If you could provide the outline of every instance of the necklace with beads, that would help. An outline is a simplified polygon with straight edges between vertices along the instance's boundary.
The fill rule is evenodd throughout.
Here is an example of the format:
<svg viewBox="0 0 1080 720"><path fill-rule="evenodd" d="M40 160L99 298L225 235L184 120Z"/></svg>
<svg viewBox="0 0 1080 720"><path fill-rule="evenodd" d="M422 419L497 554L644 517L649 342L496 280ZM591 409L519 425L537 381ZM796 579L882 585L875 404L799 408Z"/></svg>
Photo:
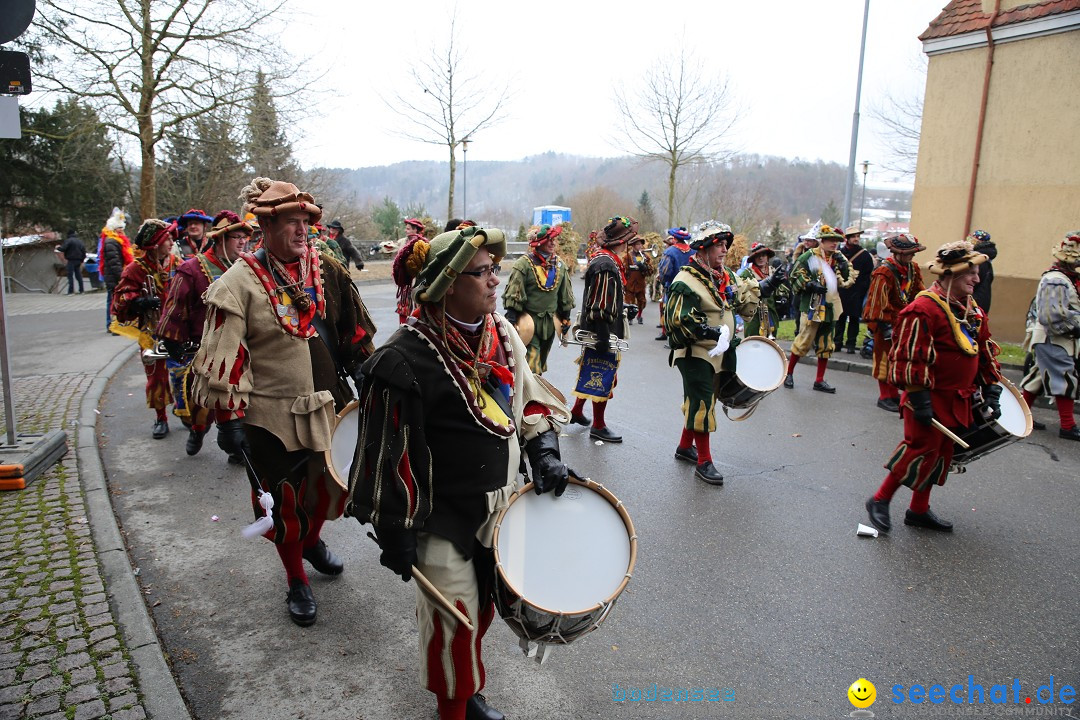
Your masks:
<svg viewBox="0 0 1080 720"><path fill-rule="evenodd" d="M277 290L288 295L294 307L300 312L305 312L311 308L312 301L306 290L309 274L309 270L306 256L301 256L299 260L299 279L290 283L285 283L284 280L292 277L284 263L271 252L267 252L266 256L271 268L274 281Z"/></svg>

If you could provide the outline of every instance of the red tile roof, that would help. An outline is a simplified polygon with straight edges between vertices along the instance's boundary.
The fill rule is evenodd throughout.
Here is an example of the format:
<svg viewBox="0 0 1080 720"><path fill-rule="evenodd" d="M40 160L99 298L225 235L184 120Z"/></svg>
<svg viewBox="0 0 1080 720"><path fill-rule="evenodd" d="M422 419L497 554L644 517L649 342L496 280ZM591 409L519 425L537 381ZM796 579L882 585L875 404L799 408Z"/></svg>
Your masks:
<svg viewBox="0 0 1080 720"><path fill-rule="evenodd" d="M982 0L951 0L919 38L923 41L978 31L984 31L991 14L982 12ZM1043 0L1001 11L994 23L994 27L1000 27L1038 18L1080 10L1080 0Z"/></svg>

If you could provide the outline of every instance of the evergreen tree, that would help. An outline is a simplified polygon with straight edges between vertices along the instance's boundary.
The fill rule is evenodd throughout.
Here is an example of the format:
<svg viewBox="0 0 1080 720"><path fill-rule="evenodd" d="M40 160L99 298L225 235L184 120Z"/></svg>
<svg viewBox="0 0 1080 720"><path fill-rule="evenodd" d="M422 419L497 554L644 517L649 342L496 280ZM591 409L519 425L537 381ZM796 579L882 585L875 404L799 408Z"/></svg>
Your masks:
<svg viewBox="0 0 1080 720"><path fill-rule="evenodd" d="M256 76L251 105L247 115L247 130L246 147L248 164L252 173L259 176L290 181L297 178L299 168L292 157L291 144L279 124L277 111L264 73L260 70Z"/></svg>
<svg viewBox="0 0 1080 720"><path fill-rule="evenodd" d="M527 227L525 223L520 223L517 232L516 242L527 242L527 235L528 231Z"/></svg>
<svg viewBox="0 0 1080 720"><path fill-rule="evenodd" d="M765 243L768 247L775 249L781 248L787 243L787 238L781 229L779 221L775 221L773 227L766 236Z"/></svg>
<svg viewBox="0 0 1080 720"><path fill-rule="evenodd" d="M404 234L400 226L403 219L401 212L398 206L388 195L380 205L372 209L372 221L378 230L380 240L394 240Z"/></svg>
<svg viewBox="0 0 1080 720"><path fill-rule="evenodd" d="M655 231L659 228L650 197L647 191L643 190L638 202L636 210L639 223L639 228L642 233L646 232Z"/></svg>
<svg viewBox="0 0 1080 720"><path fill-rule="evenodd" d="M244 185L248 176L241 153L242 146L235 129L235 124L220 116L203 115L190 121L169 137L158 177L158 206L163 215L179 214L193 207L200 208L212 215L222 209L238 209L237 190Z"/></svg>
<svg viewBox="0 0 1080 720"><path fill-rule="evenodd" d="M822 223L835 227L841 222L842 218L841 214L834 200L830 199L828 203L821 212L820 217Z"/></svg>

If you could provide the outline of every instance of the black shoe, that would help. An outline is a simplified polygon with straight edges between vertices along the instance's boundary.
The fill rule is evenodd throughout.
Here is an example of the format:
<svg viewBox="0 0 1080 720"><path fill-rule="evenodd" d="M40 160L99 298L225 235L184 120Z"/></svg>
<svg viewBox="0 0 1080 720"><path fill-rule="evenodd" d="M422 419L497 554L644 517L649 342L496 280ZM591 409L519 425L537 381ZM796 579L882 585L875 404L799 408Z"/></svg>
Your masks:
<svg viewBox="0 0 1080 720"><path fill-rule="evenodd" d="M169 432L167 420L159 420L154 423L152 430L152 437L155 439L163 439Z"/></svg>
<svg viewBox="0 0 1080 720"><path fill-rule="evenodd" d="M684 448L677 447L674 454L675 458L692 464L696 466L698 463L698 455L695 447Z"/></svg>
<svg viewBox="0 0 1080 720"><path fill-rule="evenodd" d="M641 325L643 324L643 320L640 316L637 321L638 324Z"/></svg>
<svg viewBox="0 0 1080 720"><path fill-rule="evenodd" d="M855 354L856 351L854 346L853 345L849 345L844 348L844 352L848 354Z"/></svg>
<svg viewBox="0 0 1080 720"><path fill-rule="evenodd" d="M1033 419L1032 422L1032 426L1034 430L1046 430L1047 427L1046 424Z"/></svg>
<svg viewBox="0 0 1080 720"><path fill-rule="evenodd" d="M723 486L723 476L715 467L711 461L707 461L696 466L695 476L705 482L712 485Z"/></svg>
<svg viewBox="0 0 1080 720"><path fill-rule="evenodd" d="M813 390L831 394L835 394L836 390L835 388L825 381L815 381L813 385Z"/></svg>
<svg viewBox="0 0 1080 720"><path fill-rule="evenodd" d="M343 564L341 560L327 548L325 542L320 539L315 546L303 550L302 556L306 560L321 574L333 576L340 575L343 571Z"/></svg>
<svg viewBox="0 0 1080 720"><path fill-rule="evenodd" d="M794 385L793 380L793 375L789 374L785 376L783 384L784 388L789 389L793 389Z"/></svg>
<svg viewBox="0 0 1080 720"><path fill-rule="evenodd" d="M192 456L198 454L202 447L205 431L200 432L190 428L188 438L186 442L185 450L187 455Z"/></svg>
<svg viewBox="0 0 1080 720"><path fill-rule="evenodd" d="M620 443L623 441L622 437L616 434L606 427L600 428L593 427L590 431L590 438L611 443Z"/></svg>
<svg viewBox="0 0 1080 720"><path fill-rule="evenodd" d="M661 335L654 338L654 340L659 341L666 341L667 339L666 335L662 334Z"/></svg>
<svg viewBox="0 0 1080 720"><path fill-rule="evenodd" d="M1071 440L1080 440L1080 428L1075 426L1068 430L1062 429L1064 428L1059 429L1059 438Z"/></svg>
<svg viewBox="0 0 1080 720"><path fill-rule="evenodd" d="M592 423L588 418L581 414L571 413L570 423L579 425L584 426L588 426Z"/></svg>
<svg viewBox="0 0 1080 720"><path fill-rule="evenodd" d="M488 704L485 696L478 692L468 699L466 705L465 716L466 720L505 720L505 715Z"/></svg>
<svg viewBox="0 0 1080 720"><path fill-rule="evenodd" d="M890 412L899 413L900 406L898 400L893 398L877 399L877 401L877 407Z"/></svg>
<svg viewBox="0 0 1080 720"><path fill-rule="evenodd" d="M308 627L316 622L317 605L309 585L297 579L290 582L287 598L288 611L293 622L302 627Z"/></svg>
<svg viewBox="0 0 1080 720"><path fill-rule="evenodd" d="M929 509L924 513L920 514L914 513L909 509L906 511L904 523L906 525L925 528L945 532L952 532L953 528L952 523L940 519Z"/></svg>
<svg viewBox="0 0 1080 720"><path fill-rule="evenodd" d="M872 496L865 504L869 517L870 523L882 533L888 533L891 528L891 522L889 514L889 501L875 501Z"/></svg>

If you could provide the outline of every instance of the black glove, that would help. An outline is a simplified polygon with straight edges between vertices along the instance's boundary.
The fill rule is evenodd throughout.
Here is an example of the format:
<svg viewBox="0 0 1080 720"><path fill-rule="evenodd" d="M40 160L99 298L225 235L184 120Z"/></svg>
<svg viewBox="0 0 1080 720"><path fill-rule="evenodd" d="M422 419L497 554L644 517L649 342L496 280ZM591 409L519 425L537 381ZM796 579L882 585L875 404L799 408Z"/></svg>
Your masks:
<svg viewBox="0 0 1080 720"><path fill-rule="evenodd" d="M412 566L417 563L417 539L415 530L382 528L377 530L378 541L382 550L380 557L380 563L401 577L407 583L412 576Z"/></svg>
<svg viewBox="0 0 1080 720"><path fill-rule="evenodd" d="M506 308L504 312L504 316L507 321L516 326L520 315L519 311L510 308Z"/></svg>
<svg viewBox="0 0 1080 720"><path fill-rule="evenodd" d="M987 406L991 411L991 419L996 420L1001 417L1002 413L1000 403L1000 399L1002 391L1002 386L996 383L982 387L983 398Z"/></svg>
<svg viewBox="0 0 1080 720"><path fill-rule="evenodd" d="M931 395L929 390L923 390L913 391L908 393L908 397L915 419L919 422L925 425L930 425L933 418L933 410L931 400Z"/></svg>
<svg viewBox="0 0 1080 720"><path fill-rule="evenodd" d="M132 303L137 313L144 313L159 309L161 306L161 299L158 297L148 298L150 297L138 297L132 300Z"/></svg>
<svg viewBox="0 0 1080 720"><path fill-rule="evenodd" d="M243 427L244 423L243 419L234 419L217 423L218 428L217 441L219 448L232 458L237 458L233 463L238 464L243 462L242 453L250 454L250 450Z"/></svg>
<svg viewBox="0 0 1080 720"><path fill-rule="evenodd" d="M761 280L758 284L760 291L760 296L763 298L767 298L771 296L779 282L776 275L771 275Z"/></svg>
<svg viewBox="0 0 1080 720"><path fill-rule="evenodd" d="M567 485L570 471L562 462L558 442L558 433L552 429L540 434L527 442L525 448L531 466L534 489L538 495L553 490L556 497L561 496L565 490Z"/></svg>
<svg viewBox="0 0 1080 720"><path fill-rule="evenodd" d="M702 323L699 327L701 335L701 339L715 341L719 340L721 336L721 326L710 326L704 323Z"/></svg>
<svg viewBox="0 0 1080 720"><path fill-rule="evenodd" d="M804 289L807 292L814 293L823 294L827 292L827 287L816 281L810 281L805 284Z"/></svg>
<svg viewBox="0 0 1080 720"><path fill-rule="evenodd" d="M1080 338L1080 326L1072 328L1065 333L1066 336L1072 338Z"/></svg>
<svg viewBox="0 0 1080 720"><path fill-rule="evenodd" d="M184 345L182 342L170 339L162 339L162 342L167 352L170 359L178 363L182 363L184 359Z"/></svg>
<svg viewBox="0 0 1080 720"><path fill-rule="evenodd" d="M638 316L639 310L639 306L632 304L626 304L625 307L626 316L628 321L632 321Z"/></svg>
<svg viewBox="0 0 1080 720"><path fill-rule="evenodd" d="M595 348L599 353L606 354L611 353L610 342L610 329L608 324L603 322L596 322L593 329L597 337Z"/></svg>
<svg viewBox="0 0 1080 720"><path fill-rule="evenodd" d="M882 333L882 339L887 342L892 340L893 334L893 328L891 324L887 323L881 323L879 327Z"/></svg>
<svg viewBox="0 0 1080 720"><path fill-rule="evenodd" d="M358 270L362 271L364 269L365 265L363 260L361 259L356 262L356 266Z"/></svg>

